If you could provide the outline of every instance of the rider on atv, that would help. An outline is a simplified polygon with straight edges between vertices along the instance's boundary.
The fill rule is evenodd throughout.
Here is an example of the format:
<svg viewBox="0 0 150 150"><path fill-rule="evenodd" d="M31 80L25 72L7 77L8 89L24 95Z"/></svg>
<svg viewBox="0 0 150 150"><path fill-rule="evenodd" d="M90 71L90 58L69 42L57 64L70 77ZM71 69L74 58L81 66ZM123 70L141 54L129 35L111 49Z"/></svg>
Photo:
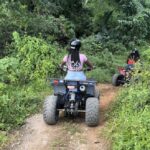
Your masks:
<svg viewBox="0 0 150 150"><path fill-rule="evenodd" d="M128 56L127 60L127 64L125 68L126 72L126 78L128 79L129 78L130 80L130 76L132 69L133 69L136 62L140 59L140 55L138 50L135 48L134 48L130 54Z"/></svg>
<svg viewBox="0 0 150 150"><path fill-rule="evenodd" d="M79 113L80 112L84 112L85 114L85 121L88 126L97 126L99 123L99 94L100 96L99 91L96 87L96 81L94 80L86 80L86 77L83 72L83 67L84 63L88 65L90 69L94 69L92 65L84 54L80 54L79 51L81 44L80 40L76 39L75 39L71 41L69 50L69 54L65 56L62 62L60 67L62 67L66 64L68 68L68 71L65 80L60 79L56 79L52 80L51 84L52 84L54 90L54 94L47 97L44 103L44 107L43 116L44 120L47 124L52 125L56 124L59 118L59 113L60 111L64 111L64 113L65 117L70 116L76 117Z"/></svg>
<svg viewBox="0 0 150 150"><path fill-rule="evenodd" d="M138 63L136 62L140 59L140 55L137 49L135 48L129 55L127 59L127 65L124 67L119 67L118 69L118 73L115 73L112 78L112 83L114 86L118 86L122 84L127 83L129 82L132 76L132 74L135 63Z"/></svg>
<svg viewBox="0 0 150 150"><path fill-rule="evenodd" d="M133 69L134 66L136 62L140 59L140 55L138 50L137 50L135 47L129 55L128 54L127 62L127 66L125 67L126 69L126 71L128 71L132 69Z"/></svg>
<svg viewBox="0 0 150 150"><path fill-rule="evenodd" d="M67 74L65 78L65 80L86 80L86 77L83 71L83 65L86 64L91 70L93 69L93 65L91 63L87 58L86 55L82 54L79 52L81 45L81 43L79 39L75 39L71 40L70 44L70 48L68 50L68 55L64 56L63 60L60 66L62 68L65 63L68 69Z"/></svg>

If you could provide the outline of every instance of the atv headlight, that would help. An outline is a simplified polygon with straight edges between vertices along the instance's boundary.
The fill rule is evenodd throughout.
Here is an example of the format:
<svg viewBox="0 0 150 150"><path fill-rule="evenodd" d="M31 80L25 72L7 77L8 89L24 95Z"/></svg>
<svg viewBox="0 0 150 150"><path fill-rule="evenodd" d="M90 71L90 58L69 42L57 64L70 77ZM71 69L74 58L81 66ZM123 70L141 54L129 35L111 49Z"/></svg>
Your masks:
<svg viewBox="0 0 150 150"><path fill-rule="evenodd" d="M79 89L80 89L81 92L84 92L86 89L85 85L81 85Z"/></svg>

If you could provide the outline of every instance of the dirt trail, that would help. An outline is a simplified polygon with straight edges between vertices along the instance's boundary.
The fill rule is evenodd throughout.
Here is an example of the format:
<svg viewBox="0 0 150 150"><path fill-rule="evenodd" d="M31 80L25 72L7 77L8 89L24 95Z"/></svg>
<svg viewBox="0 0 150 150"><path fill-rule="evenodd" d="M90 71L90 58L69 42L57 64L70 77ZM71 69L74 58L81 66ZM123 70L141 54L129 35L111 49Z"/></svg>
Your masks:
<svg viewBox="0 0 150 150"><path fill-rule="evenodd" d="M86 126L84 121L84 117L83 114L78 118L74 120L68 119L63 118L63 115L61 116L59 121L56 125L50 126L46 125L43 121L42 114L38 114L31 117L31 118L27 119L26 123L23 128L20 132L20 135L18 140L7 148L7 150L92 150L109 150L110 145L108 141L103 138L102 139L101 132L102 132L106 122L105 116L104 116L107 109L111 101L113 100L117 93L118 89L109 84L101 84L97 87L99 88L101 93L100 100L100 124L98 127L92 128Z"/></svg>

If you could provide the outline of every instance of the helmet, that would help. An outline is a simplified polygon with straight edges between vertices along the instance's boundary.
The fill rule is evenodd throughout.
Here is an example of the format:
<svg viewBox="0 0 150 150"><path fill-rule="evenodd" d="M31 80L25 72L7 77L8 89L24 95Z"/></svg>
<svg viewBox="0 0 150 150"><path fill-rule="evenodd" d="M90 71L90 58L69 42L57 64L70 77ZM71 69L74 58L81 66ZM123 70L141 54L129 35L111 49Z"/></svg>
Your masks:
<svg viewBox="0 0 150 150"><path fill-rule="evenodd" d="M133 58L136 62L140 57L140 56L139 52L137 48L134 48L131 53L131 58Z"/></svg>
<svg viewBox="0 0 150 150"><path fill-rule="evenodd" d="M81 41L78 39L73 39L70 43L71 49L78 50L80 49L81 45Z"/></svg>
<svg viewBox="0 0 150 150"><path fill-rule="evenodd" d="M132 51L132 53L138 53L138 49L136 48L135 47Z"/></svg>

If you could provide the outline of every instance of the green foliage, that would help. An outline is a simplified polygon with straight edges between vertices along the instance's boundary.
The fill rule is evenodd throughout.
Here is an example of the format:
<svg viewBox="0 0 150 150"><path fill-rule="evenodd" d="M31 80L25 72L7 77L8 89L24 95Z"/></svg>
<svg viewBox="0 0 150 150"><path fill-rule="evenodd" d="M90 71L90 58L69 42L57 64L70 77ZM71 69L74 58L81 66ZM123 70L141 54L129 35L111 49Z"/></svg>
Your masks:
<svg viewBox="0 0 150 150"><path fill-rule="evenodd" d="M115 7L115 2L111 2L110 0L101 1L103 0L91 0L93 1L89 1L89 7L92 8L93 12L93 19L92 17L94 26L94 32L107 32L107 29L109 25L109 22L112 26L114 24L113 21L113 19L111 18L112 19L110 22L110 17L112 17L115 15L112 16L112 13L115 13L114 10L116 6Z"/></svg>
<svg viewBox="0 0 150 150"><path fill-rule="evenodd" d="M90 35L92 31L93 27L92 29L92 20L91 16L92 18L91 10L87 7L84 6L84 0L76 1L78 0L61 0L53 1L55 0L50 0L51 4L52 3L59 8L60 8L60 10L59 15L63 15L62 14L72 22L74 23L75 27L76 37L81 36L85 34L86 35Z"/></svg>
<svg viewBox="0 0 150 150"><path fill-rule="evenodd" d="M22 124L27 116L36 111L41 103L42 92L47 92L47 86L44 80L48 77L61 76L57 68L63 53L59 48L65 47L69 40L74 37L82 37L82 50L88 57L96 67L96 69L86 74L90 78L94 78L100 82L110 82L112 74L114 74L117 66L123 65L127 55L127 49L135 47L146 43L150 36L150 4L149 0L107 0L103 1L95 0L82 0L80 1L74 0L8 0L4 1L0 0L0 73L0 143L7 141L7 131ZM138 73L140 81L137 85L135 83L129 87L125 89L118 99L115 110L113 110L114 117L114 126L111 131L114 142L114 149L149 149L149 122L148 118L149 114L149 97L148 93L149 89L149 84L148 82L150 77L149 68L149 64L150 60L149 55L150 51L149 49L143 53L143 58L146 60L142 73ZM137 75L137 70L134 75ZM139 127L138 131L135 130Z"/></svg>
<svg viewBox="0 0 150 150"><path fill-rule="evenodd" d="M148 49L144 51L143 56L147 61L149 64L150 60L150 54L149 56L150 52L150 46Z"/></svg>
<svg viewBox="0 0 150 150"><path fill-rule="evenodd" d="M149 58L144 61L149 63L148 64L146 63L145 62L143 66L139 66L139 69L136 71L134 76L137 77L138 75L138 82L134 83L134 82L129 86L123 88L119 96L114 104L113 108L110 113L111 119L110 125L108 126L109 130L108 128L110 134L108 135L111 139L113 141L112 145L114 150L123 149L132 149L139 150L143 149L147 150L150 149L150 134L149 132L150 128L149 123L150 125L150 118L149 120L150 112L150 101L149 97L150 85L149 87L150 81L149 59ZM144 54L145 54L150 51L149 49L144 52ZM141 72L138 71L140 68Z"/></svg>
<svg viewBox="0 0 150 150"><path fill-rule="evenodd" d="M150 6L149 1L132 0L132 1L117 0L109 1L111 0L101 1L96 0L88 1L75 1L77 0L69 1L71 0L64 1L56 0L58 1L50 0L37 0L39 1L31 0L26 1L24 0L20 1L6 0L5 2L1 1L0 4L0 39L1 37L0 46L0 56L2 57L10 54L13 51L9 51L8 46L12 40L12 32L17 31L22 35L27 34L32 36L41 37L45 39L49 42L54 42L56 41L60 44L66 44L70 38L77 36L78 37L84 35L91 35L93 31L102 37L98 39L104 42L103 46L104 45L109 45L111 43L120 43L125 46L130 48L135 46L135 44L140 45L144 39L148 39L150 34L149 33L149 28ZM116 46L112 49L115 50Z"/></svg>
<svg viewBox="0 0 150 150"><path fill-rule="evenodd" d="M89 55L91 55L98 52L102 52L103 48L102 50L102 45L96 38L96 36L92 35L84 39L82 39L82 44L81 51L83 51Z"/></svg>
<svg viewBox="0 0 150 150"><path fill-rule="evenodd" d="M110 40L103 42L102 47L103 45L103 49L105 49L113 53L114 54L120 53L124 53L127 52L127 48L124 46L122 42L117 41L113 39L110 39Z"/></svg>
<svg viewBox="0 0 150 150"><path fill-rule="evenodd" d="M3 92L0 98L0 117L1 121L0 124L0 130L9 130L13 127L15 127L23 123L25 118L32 112L36 110L37 110L38 106L40 103L40 98L37 96L40 94L36 94L31 87L26 88L20 87L14 87L6 86L4 90L3 88Z"/></svg>
<svg viewBox="0 0 150 150"><path fill-rule="evenodd" d="M6 132L0 132L0 142L2 146L8 139L6 135Z"/></svg>
<svg viewBox="0 0 150 150"><path fill-rule="evenodd" d="M85 1L81 0L79 1L75 0L69 1L71 0L57 0L57 1L52 0L48 0L42 1L44 0L38 0L38 3L37 0L29 0L29 2L28 3L24 2L24 4L26 4L30 10L36 14L37 13L43 16L43 15L47 16L52 15L56 17L57 18L62 15L66 17L65 18L69 19L75 26L75 29L77 36L80 36L84 34L90 34L92 30L91 15L91 11L86 7L84 7L83 2Z"/></svg>
<svg viewBox="0 0 150 150"><path fill-rule="evenodd" d="M89 4L92 9L93 7L94 13L93 20L94 24L95 34L100 33L102 37L103 38L107 37L107 39L112 40L116 39L115 40L114 42L120 42L128 48L132 48L136 45L140 45L141 44L141 40L148 39L149 35L149 31L150 9L149 5L150 6L148 1L134 0L108 0L104 1L92 0Z"/></svg>
<svg viewBox="0 0 150 150"><path fill-rule="evenodd" d="M105 51L101 53L97 53L97 55L95 56L89 56L89 58L93 64L95 67L96 65L96 69L95 69L92 71L88 73L88 77L91 78L93 78L99 82L109 82L110 84L113 75L117 70L118 66L122 66L122 68L125 64L124 60L126 60L126 53L123 53L123 56L122 53L118 53L118 54L114 56L111 52L107 51L105 53Z"/></svg>
<svg viewBox="0 0 150 150"><path fill-rule="evenodd" d="M88 58L93 64L96 68L96 69L88 73L87 75L89 78L93 78L99 82L111 82L111 78L112 76L115 72L117 67L121 65L123 66L127 57L126 50L120 43L117 43L109 42L105 45L97 39L99 38L95 36L91 36L87 38L82 40L82 51L86 54ZM113 55L112 51L114 51L116 54L117 55Z"/></svg>
<svg viewBox="0 0 150 150"><path fill-rule="evenodd" d="M17 59L13 57L6 57L2 59L0 59L0 82L9 83L15 82L16 79L15 76L17 72L17 69L19 65L19 63L18 59Z"/></svg>
<svg viewBox="0 0 150 150"><path fill-rule="evenodd" d="M18 26L16 22L16 20L14 20L12 12L11 13L10 9L8 9L5 3L2 3L0 6L0 40L1 38L0 43L0 56L4 55L8 55L9 52L4 50L5 44L9 43L11 40L10 35L11 37L12 31L14 28L18 28Z"/></svg>
<svg viewBox="0 0 150 150"><path fill-rule="evenodd" d="M124 13L125 14L124 17L120 18L118 18L118 25L117 30L123 34L124 36L123 35L122 39L127 46L130 40L135 42L135 44L137 43L139 39L144 39L148 35L149 29L148 25L149 23L149 17L150 17L146 11L150 12L150 8L149 10L148 5L144 5L143 1L137 0L128 1L120 0L119 3L119 5Z"/></svg>
<svg viewBox="0 0 150 150"><path fill-rule="evenodd" d="M16 50L17 55L16 56L19 61L19 74L17 74L19 81L23 82L24 83L28 83L29 81L41 79L45 79L49 76L53 77L56 73L56 69L58 65L60 62L60 57L58 54L58 50L56 50L56 47L55 47L50 44L49 44L42 39L41 39L34 37L28 36L24 36L22 39L17 32L15 32L13 33L14 39L14 43L12 44Z"/></svg>
<svg viewBox="0 0 150 150"><path fill-rule="evenodd" d="M62 58L61 53L58 56L59 48L48 43L42 39L25 35L21 37L17 32L14 32L13 35L14 40L12 44L11 43L11 47L15 50L12 57L5 57L0 60L0 131L8 131L18 126L23 124L26 117L27 117L32 113L38 111L40 106L41 106L43 97L44 97L46 92L50 91L46 83L46 78L55 76L58 72L57 67L60 62L60 58ZM0 143L5 142L6 137L0 133Z"/></svg>
<svg viewBox="0 0 150 150"><path fill-rule="evenodd" d="M62 16L61 16L58 18L56 18L52 16L45 16L39 15L35 17L34 16L30 17L29 21L28 22L28 26L26 28L27 33L31 35L38 36L39 36L40 33L40 37L41 36L51 42L56 41L58 41L60 43L65 44L70 38L75 36L74 29L75 28L73 24L65 18Z"/></svg>
<svg viewBox="0 0 150 150"><path fill-rule="evenodd" d="M44 14L40 14L36 12L35 11L31 12L28 10L28 6L26 3L22 3L19 1L16 2L12 1L8 2L6 1L2 3L0 3L0 39L1 37L0 46L0 57L5 56L13 52L9 50L8 46L12 41L12 32L16 31L20 33L21 35L28 34L28 35L42 37L42 38L47 39L48 42L52 42L56 41L60 43L61 44L66 44L67 40L75 36L74 30L75 28L74 24L60 14L57 18L51 15ZM43 7L41 3L40 3L42 8L43 10Z"/></svg>

